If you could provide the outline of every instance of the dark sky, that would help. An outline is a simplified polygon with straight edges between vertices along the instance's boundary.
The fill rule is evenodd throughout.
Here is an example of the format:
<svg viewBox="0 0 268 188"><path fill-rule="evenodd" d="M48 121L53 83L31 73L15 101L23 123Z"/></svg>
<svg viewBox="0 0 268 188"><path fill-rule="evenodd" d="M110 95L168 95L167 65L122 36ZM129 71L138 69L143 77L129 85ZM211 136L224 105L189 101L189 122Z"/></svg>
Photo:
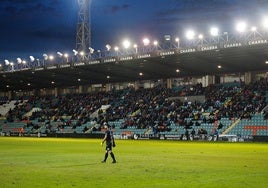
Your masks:
<svg viewBox="0 0 268 188"><path fill-rule="evenodd" d="M145 35L157 40L167 34L183 37L186 30L190 28L203 33L208 33L210 26L218 26L221 32L227 31L231 33L237 20L244 20L259 27L262 17L268 14L268 0L92 0L91 12L92 22L92 47L96 49L104 50L107 43L114 45L119 45L121 40L126 37L138 43L139 43ZM44 53L50 54L58 51L67 52L71 52L75 45L76 28L78 11L77 0L0 0L0 64L6 59L15 61L17 57L23 58L27 58L32 55L38 58Z"/></svg>

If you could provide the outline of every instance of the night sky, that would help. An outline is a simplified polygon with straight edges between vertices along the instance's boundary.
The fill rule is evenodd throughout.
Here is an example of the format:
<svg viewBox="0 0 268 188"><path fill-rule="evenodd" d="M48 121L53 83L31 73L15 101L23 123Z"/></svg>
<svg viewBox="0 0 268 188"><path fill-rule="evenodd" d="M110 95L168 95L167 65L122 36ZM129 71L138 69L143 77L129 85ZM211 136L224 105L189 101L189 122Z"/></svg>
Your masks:
<svg viewBox="0 0 268 188"><path fill-rule="evenodd" d="M104 50L106 44L115 45L120 45L123 38L128 38L137 43L141 42L144 36L154 39L159 39L167 34L174 36L184 37L186 29L191 29L204 34L208 33L211 26L215 26L219 27L220 32L234 32L235 23L239 20L245 20L250 25L261 26L261 20L264 16L268 16L268 0L92 0L91 12L92 46L95 49ZM54 54L58 51L71 53L75 46L76 26L78 18L78 9L77 0L0 0L0 63L4 64L4 59L15 61L17 57L24 58L28 58L31 54L37 58L41 58L43 53Z"/></svg>

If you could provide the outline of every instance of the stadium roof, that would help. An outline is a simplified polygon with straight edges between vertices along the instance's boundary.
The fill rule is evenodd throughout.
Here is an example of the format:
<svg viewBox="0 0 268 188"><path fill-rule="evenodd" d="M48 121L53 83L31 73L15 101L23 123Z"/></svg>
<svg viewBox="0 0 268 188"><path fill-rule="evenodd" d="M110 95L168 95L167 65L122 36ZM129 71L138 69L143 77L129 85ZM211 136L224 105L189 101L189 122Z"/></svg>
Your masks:
<svg viewBox="0 0 268 188"><path fill-rule="evenodd" d="M218 75L230 73L242 73L250 71L264 71L268 70L268 64L264 63L268 60L268 43L262 44L217 49L182 53L178 53L163 55L154 55L144 58L128 60L122 60L118 59L114 62L101 63L78 66L73 65L68 67L42 70L33 69L13 72L1 72L0 77L0 91L11 91L28 90L59 87L64 87L93 84L99 84L136 81L141 80L151 80L165 78L167 78L213 75ZM144 73L141 77L139 73ZM217 68L220 64L221 68ZM175 71L179 69L179 73Z"/></svg>

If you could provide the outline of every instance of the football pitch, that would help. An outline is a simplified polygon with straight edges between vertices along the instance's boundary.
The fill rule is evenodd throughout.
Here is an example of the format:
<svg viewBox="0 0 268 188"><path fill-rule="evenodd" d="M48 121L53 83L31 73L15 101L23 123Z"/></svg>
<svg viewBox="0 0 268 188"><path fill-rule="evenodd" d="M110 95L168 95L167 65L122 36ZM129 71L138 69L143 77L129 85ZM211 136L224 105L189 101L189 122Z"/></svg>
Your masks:
<svg viewBox="0 0 268 188"><path fill-rule="evenodd" d="M100 145L101 139L78 139L44 138L6 137L0 137L0 187L7 188L29 188L34 187L38 188L59 187L65 188L74 187L93 188L97 187L114 188L127 187L136 188L199 187L244 188L249 187L264 188L268 187L268 143L240 143L173 141L129 140L116 140L117 145L113 150L118 163L112 165L110 155L105 163L100 163L103 159L105 146Z"/></svg>

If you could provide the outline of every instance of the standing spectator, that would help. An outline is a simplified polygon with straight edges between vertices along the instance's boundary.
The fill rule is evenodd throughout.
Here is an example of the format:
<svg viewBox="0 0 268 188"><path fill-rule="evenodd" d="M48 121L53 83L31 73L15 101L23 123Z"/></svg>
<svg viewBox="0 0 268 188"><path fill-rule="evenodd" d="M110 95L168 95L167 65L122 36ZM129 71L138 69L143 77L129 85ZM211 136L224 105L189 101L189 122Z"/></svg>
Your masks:
<svg viewBox="0 0 268 188"><path fill-rule="evenodd" d="M19 132L19 136L24 136L24 127L21 127Z"/></svg>
<svg viewBox="0 0 268 188"><path fill-rule="evenodd" d="M185 134L186 140L190 140L190 137L188 129L186 127Z"/></svg>
<svg viewBox="0 0 268 188"><path fill-rule="evenodd" d="M194 140L195 132L194 127L191 132L192 139Z"/></svg>

